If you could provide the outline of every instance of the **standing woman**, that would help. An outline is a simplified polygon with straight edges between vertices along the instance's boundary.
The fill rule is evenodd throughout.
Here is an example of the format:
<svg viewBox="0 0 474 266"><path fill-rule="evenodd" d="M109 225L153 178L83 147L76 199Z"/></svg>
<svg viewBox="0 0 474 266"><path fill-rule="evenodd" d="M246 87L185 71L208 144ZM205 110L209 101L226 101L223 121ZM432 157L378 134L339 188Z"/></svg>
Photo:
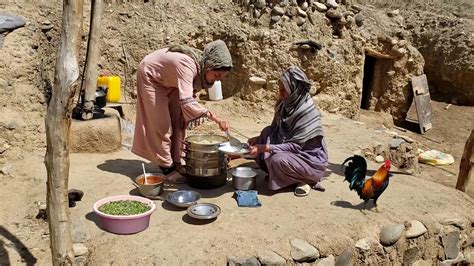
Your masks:
<svg viewBox="0 0 474 266"><path fill-rule="evenodd" d="M259 137L251 138L248 142L251 147L251 154L256 156L256 160L262 169L268 173L269 179L269 189L275 190L292 185L296 185L295 196L307 196L312 186L316 189L324 190L319 183L322 179L328 163L327 149L323 137L320 113L309 94L310 83L304 72L296 66L291 66L283 73L279 81L279 99L276 104L274 118L271 125L263 130Z"/></svg>
<svg viewBox="0 0 474 266"><path fill-rule="evenodd" d="M226 131L229 127L229 123L219 118L197 102L194 96L194 90L211 87L214 82L223 78L229 73L232 67L232 59L229 51L223 40L217 40L206 45L203 51L183 45L176 45L155 51L148 55L141 61L137 73L137 111L136 122L132 152L150 161L161 168L162 172L166 175L168 180L177 181L181 176L178 172L181 163L182 143L185 137L185 129L200 124L204 119L208 118L218 124L221 130Z"/></svg>

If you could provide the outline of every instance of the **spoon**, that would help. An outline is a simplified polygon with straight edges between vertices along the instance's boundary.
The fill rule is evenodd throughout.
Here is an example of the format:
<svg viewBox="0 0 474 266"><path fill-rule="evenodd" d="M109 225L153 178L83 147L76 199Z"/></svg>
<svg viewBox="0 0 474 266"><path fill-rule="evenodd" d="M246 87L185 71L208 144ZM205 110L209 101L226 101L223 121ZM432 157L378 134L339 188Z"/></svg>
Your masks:
<svg viewBox="0 0 474 266"><path fill-rule="evenodd" d="M229 141L231 147L235 152L239 152L240 150L243 146L241 142L236 138L231 136L229 132L230 131L226 131L226 134Z"/></svg>
<svg viewBox="0 0 474 266"><path fill-rule="evenodd" d="M149 182L147 182L147 177L145 168L144 163L142 163L142 167L144 176L144 183L145 185Z"/></svg>

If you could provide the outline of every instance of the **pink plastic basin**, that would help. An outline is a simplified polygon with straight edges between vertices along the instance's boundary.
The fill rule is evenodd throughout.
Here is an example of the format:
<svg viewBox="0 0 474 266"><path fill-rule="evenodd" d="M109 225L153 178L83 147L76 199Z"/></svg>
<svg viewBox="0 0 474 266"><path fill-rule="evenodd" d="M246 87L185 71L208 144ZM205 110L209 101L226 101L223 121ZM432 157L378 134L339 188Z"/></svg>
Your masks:
<svg viewBox="0 0 474 266"><path fill-rule="evenodd" d="M101 228L109 232L117 234L132 234L140 232L146 229L149 225L150 217L152 213L156 210L156 206L153 201L143 197L128 195L119 195L105 198L98 201L93 205L93 210L99 218L99 222L101 226ZM149 205L152 208L146 212L141 214L125 216L117 215L109 215L102 212L97 209L102 205L113 201L117 201L120 200L133 200L145 203Z"/></svg>

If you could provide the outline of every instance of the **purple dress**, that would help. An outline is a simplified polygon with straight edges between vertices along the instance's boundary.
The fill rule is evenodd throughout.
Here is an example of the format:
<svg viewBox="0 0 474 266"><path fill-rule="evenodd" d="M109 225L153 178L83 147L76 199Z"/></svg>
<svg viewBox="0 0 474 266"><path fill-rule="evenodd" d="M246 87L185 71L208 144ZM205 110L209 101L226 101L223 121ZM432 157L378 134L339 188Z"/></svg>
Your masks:
<svg viewBox="0 0 474 266"><path fill-rule="evenodd" d="M271 148L271 152L260 154L256 159L261 169L269 174L269 189L276 190L295 184L302 183L306 183L312 186L323 180L323 176L328 164L328 160L327 149L322 136L317 136L302 145L296 143L290 142L279 144L272 144L270 143L271 127L269 126L263 130L257 140L257 144L269 144Z"/></svg>

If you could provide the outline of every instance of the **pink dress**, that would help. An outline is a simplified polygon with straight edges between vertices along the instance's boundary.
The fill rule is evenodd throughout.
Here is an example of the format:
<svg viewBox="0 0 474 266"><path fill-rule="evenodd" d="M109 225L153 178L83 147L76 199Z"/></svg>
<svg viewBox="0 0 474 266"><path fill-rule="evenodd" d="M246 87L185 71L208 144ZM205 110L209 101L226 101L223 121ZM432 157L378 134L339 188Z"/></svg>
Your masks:
<svg viewBox="0 0 474 266"><path fill-rule="evenodd" d="M137 113L132 152L146 159L159 166L170 167L174 162L179 164L182 151L182 145L185 135L185 126L190 122L205 115L207 110L197 102L193 95L193 81L198 73L197 65L192 58L182 53L174 52L168 52L168 48L164 48L147 55L140 63L137 73Z"/></svg>

